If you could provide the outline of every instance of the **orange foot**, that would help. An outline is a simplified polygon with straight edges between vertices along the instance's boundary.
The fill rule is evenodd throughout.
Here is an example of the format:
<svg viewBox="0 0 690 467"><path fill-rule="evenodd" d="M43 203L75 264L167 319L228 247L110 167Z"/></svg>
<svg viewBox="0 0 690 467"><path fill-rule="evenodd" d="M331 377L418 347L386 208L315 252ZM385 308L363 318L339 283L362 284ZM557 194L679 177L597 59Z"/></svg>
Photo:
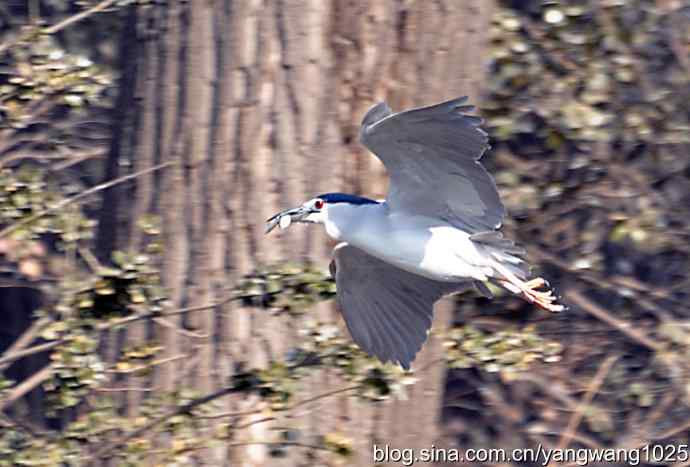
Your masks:
<svg viewBox="0 0 690 467"><path fill-rule="evenodd" d="M563 305L554 303L557 299L552 290L548 289L548 283L542 278L536 278L526 282L516 281L511 282L503 280L499 281L503 286L512 292L523 296L526 300L539 306L544 309L554 312L564 311L565 307ZM545 291L537 290L542 286L546 287Z"/></svg>

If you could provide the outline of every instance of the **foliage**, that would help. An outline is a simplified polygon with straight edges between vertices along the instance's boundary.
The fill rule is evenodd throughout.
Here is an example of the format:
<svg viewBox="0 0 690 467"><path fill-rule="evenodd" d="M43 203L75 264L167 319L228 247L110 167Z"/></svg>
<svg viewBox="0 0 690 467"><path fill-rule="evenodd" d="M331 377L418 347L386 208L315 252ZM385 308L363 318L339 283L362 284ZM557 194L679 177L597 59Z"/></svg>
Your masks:
<svg viewBox="0 0 690 467"><path fill-rule="evenodd" d="M490 61L482 109L494 149L484 161L497 167L496 180L511 216L506 224L563 294L571 311L516 332L514 325L526 319L524 314L501 321L490 319L487 333L482 326L452 331L448 357L454 366L479 363L486 369L497 370L506 361L532 360L529 373L506 376L505 368L496 376L458 368L447 387L451 393L459 381L472 387L463 393L463 407L482 407L449 418L449 425L464 424L472 427L459 434L470 447L494 447L496 442L529 447L560 431L560 441L580 446L584 442L562 432L562 404L571 405L562 395L577 395L571 421L582 415L584 425L572 436L584 436L602 446L625 446L630 436L653 441L660 430L653 421L641 427L634 420L654 420L653 407L662 407L667 436L659 442L670 443L688 434L682 421L688 417L687 312L687 285L690 256L687 247L689 193L687 151L690 133L688 43L688 6L646 0L587 2L560 0L520 2L500 1L491 25ZM557 365L543 365L539 351L551 338L560 340L562 349L549 358L560 358ZM520 357L513 355L510 343L519 341L529 350ZM483 312L464 312L463 322L482 321Z"/></svg>
<svg viewBox="0 0 690 467"><path fill-rule="evenodd" d="M112 107L111 96L114 82L113 73L108 66L97 64L86 54L69 51L55 36L42 33L39 24L26 27L15 40L12 35L5 38L6 42L0 44L0 111L0 167L15 167L18 161L30 160L41 165L50 165L51 169L60 170L75 164L100 157L107 140L109 123L103 115Z"/></svg>
<svg viewBox="0 0 690 467"><path fill-rule="evenodd" d="M507 202L514 213L519 214L568 201L575 209L589 209L587 214L608 211L606 235L612 243L633 243L638 248L657 251L664 250L675 241L660 227L669 226L686 226L685 210L666 210L660 195L665 192L677 203L684 166L680 156L690 139L690 121L687 111L690 69L687 58L681 51L684 32L682 14L661 11L655 2L640 0L629 2L605 2L599 9L576 2L556 1L540 6L539 2L529 2L521 9L501 8L493 21L492 70L488 84L489 99L484 108L493 137L534 171L522 174L520 169L499 175L499 182L508 188ZM597 240L589 228L583 228L578 243L592 248ZM578 212L579 223L592 227L599 218L587 219L584 213ZM589 255L593 263L580 260L580 264L600 267L604 257ZM659 194L648 189L652 183L663 184ZM612 200L608 205L601 205L602 196ZM555 161L537 168L540 162ZM621 196L612 199L614 189ZM548 217L562 221L562 216Z"/></svg>
<svg viewBox="0 0 690 467"><path fill-rule="evenodd" d="M0 128L7 127L18 129L25 128L32 123L36 106L52 101L57 105L63 105L71 107L80 107L86 105L99 105L107 86L112 86L112 76L101 69L86 57L71 55L58 46L49 36L24 47L13 48L12 67L0 76L0 101L2 105L0 109ZM58 134L51 135L56 144L63 135Z"/></svg>
<svg viewBox="0 0 690 467"><path fill-rule="evenodd" d="M467 325L451 329L445 342L446 349L446 358L451 368L468 368L474 366L482 368L489 372L503 371L505 373L528 370L533 361L557 362L560 360L560 353L563 347L557 342L548 342L537 334L534 326L527 326L521 330L507 329L492 333L483 331L471 325Z"/></svg>
<svg viewBox="0 0 690 467"><path fill-rule="evenodd" d="M549 154L555 152L580 153L592 149L595 142L604 142L630 150L631 145L644 144L653 146L686 143L690 141L686 102L688 97L689 82L686 57L678 56L675 33L672 15L660 11L655 2L643 0L624 2L604 2L601 8L586 6L580 2L552 1L543 6L534 1L521 12L503 8L494 20L492 49L493 72L487 88L492 98L488 107L492 133L497 140L508 141L528 135Z"/></svg>
<svg viewBox="0 0 690 467"><path fill-rule="evenodd" d="M286 263L281 265L261 269L242 279L236 287L235 294L247 306L263 306L293 313L302 313L317 301L332 298L335 294L335 284L332 278L325 273L312 267Z"/></svg>

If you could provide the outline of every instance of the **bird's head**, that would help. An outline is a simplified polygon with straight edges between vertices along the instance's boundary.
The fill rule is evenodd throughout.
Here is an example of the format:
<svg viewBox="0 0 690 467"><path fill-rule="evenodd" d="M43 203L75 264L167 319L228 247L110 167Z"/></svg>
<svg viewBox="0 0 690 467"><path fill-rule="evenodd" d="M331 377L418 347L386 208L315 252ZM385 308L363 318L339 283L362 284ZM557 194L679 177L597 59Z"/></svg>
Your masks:
<svg viewBox="0 0 690 467"><path fill-rule="evenodd" d="M284 229L288 228L292 223L325 223L329 218L329 209L333 209L334 207L347 205L354 206L366 204L378 204L378 202L373 200L353 195L338 193L328 193L309 200L298 207L282 211L276 214L267 220L266 233L270 232L278 226Z"/></svg>
<svg viewBox="0 0 690 467"><path fill-rule="evenodd" d="M267 220L266 233L271 232L275 227L280 226L282 230L288 228L293 222L310 223L323 223L327 215L327 201L319 197L307 201L298 207L285 210L278 213Z"/></svg>

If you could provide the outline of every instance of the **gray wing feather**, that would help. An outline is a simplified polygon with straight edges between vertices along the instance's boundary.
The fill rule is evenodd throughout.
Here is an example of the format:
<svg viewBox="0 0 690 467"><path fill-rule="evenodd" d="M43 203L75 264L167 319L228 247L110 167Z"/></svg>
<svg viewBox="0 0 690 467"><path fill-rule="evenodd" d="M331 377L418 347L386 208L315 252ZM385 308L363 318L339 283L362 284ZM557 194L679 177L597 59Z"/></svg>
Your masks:
<svg viewBox="0 0 690 467"><path fill-rule="evenodd" d="M465 104L467 96L436 105L395 113L384 103L377 104L364 117L359 138L385 165L391 179L387 202L394 209L427 216L440 218L456 226L476 232L500 227L505 211L492 177L478 161L489 146L487 134L478 126L483 122L481 118L464 114L474 108Z"/></svg>
<svg viewBox="0 0 690 467"><path fill-rule="evenodd" d="M438 282L400 269L374 257L355 247L342 243L335 248L331 272L336 279L338 304L352 338L363 350L385 362L390 361L399 363L403 368L408 369L427 337L433 318L433 305L438 299L447 294L467 289L471 284Z"/></svg>

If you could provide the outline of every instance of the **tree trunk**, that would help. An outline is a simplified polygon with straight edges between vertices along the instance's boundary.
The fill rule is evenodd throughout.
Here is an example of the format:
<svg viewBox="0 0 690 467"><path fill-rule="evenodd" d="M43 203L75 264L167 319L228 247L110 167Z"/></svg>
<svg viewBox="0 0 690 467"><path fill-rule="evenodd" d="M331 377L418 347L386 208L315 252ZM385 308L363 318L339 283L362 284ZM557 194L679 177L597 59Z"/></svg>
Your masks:
<svg viewBox="0 0 690 467"><path fill-rule="evenodd" d="M294 206L324 191L344 191L384 198L387 184L383 166L358 143L359 124L366 109L381 99L389 102L394 110L469 94L476 104L483 72L482 53L489 25L490 3L478 0L425 2L345 0L240 0L192 1L169 0L165 6L140 7L139 29L147 34L145 45L139 49L136 83L122 82L136 90L139 116L121 119L136 125L133 170L168 160L176 164L137 182L135 202L117 205L137 218L149 212L162 216L164 252L161 268L173 309L223 302L238 279L260 265L288 260L311 261L326 269L333 244L319 228L293 228L272 237L263 236L264 220L278 210ZM185 316L149 323L168 357L184 354L187 358L159 366L152 385L166 391L190 385L204 394L224 385L240 365L260 366L283 355L298 338L299 318L275 317L230 302ZM356 453L351 465L371 465L372 443L419 448L438 444L440 403L446 377L439 339L433 334L414 364L420 381L409 390L409 399L370 404L345 394L304 406L300 427L312 437L339 431L353 440ZM206 452L199 457L209 465L273 465L265 448L255 446L247 449ZM338 376L323 370L302 384L302 399L345 385ZM438 305L433 330L446 329L453 312L449 302ZM333 303L318 305L313 313L324 321L340 320ZM271 424L262 422L245 431L247 439L268 435ZM135 249L141 245L141 236L131 225L128 245ZM281 462L292 466L305 456L304 452L295 452ZM239 409L250 403L227 397L228 409ZM109 237L103 243L105 250L115 246ZM129 338L141 338L143 328Z"/></svg>

